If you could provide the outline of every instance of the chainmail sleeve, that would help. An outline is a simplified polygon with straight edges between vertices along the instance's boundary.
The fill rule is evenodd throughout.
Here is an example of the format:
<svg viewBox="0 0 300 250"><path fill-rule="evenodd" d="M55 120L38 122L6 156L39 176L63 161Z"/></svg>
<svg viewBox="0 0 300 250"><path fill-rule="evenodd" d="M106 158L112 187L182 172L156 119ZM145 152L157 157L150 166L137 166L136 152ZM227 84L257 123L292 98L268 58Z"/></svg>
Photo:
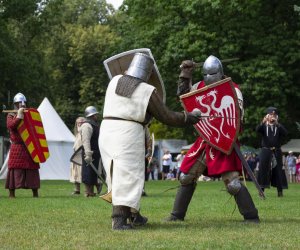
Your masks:
<svg viewBox="0 0 300 250"><path fill-rule="evenodd" d="M152 94L148 105L147 112L149 113L158 120L163 123L170 126L179 127L184 127L186 124L185 119L185 114L182 112L176 112L169 110L169 109L163 102L159 95L158 95L156 89Z"/></svg>

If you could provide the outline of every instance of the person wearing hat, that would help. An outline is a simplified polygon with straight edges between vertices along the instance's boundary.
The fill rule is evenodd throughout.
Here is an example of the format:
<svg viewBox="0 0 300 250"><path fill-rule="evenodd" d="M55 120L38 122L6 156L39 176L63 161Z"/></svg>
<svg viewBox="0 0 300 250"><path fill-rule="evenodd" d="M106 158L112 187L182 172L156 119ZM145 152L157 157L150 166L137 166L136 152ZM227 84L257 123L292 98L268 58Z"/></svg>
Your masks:
<svg viewBox="0 0 300 250"><path fill-rule="evenodd" d="M273 107L268 107L266 110L266 114L263 119L261 123L257 126L256 130L262 137L261 146L261 150L259 156L259 167L258 176L257 180L264 192L264 188L270 188L270 182L273 187L277 187L278 197L283 197L283 188L287 188L287 183L285 174L283 170L282 160L281 141L283 137L287 135L287 131L283 125L278 122L278 112L277 108Z"/></svg>
<svg viewBox="0 0 300 250"><path fill-rule="evenodd" d="M94 185L98 190L98 194L101 187L98 182L98 177L94 170L90 165L92 162L97 170L100 162L100 152L98 144L99 132L98 113L97 109L93 106L88 106L85 110L85 119L82 124L80 130L81 137L83 148L83 153L82 158L83 156L82 175L82 183L84 183L86 189L85 194L86 197L95 197L94 189Z"/></svg>
<svg viewBox="0 0 300 250"><path fill-rule="evenodd" d="M293 151L289 151L288 153L289 153L287 157L286 158L286 166L288 167L289 179L290 183L292 183L296 182L296 163L297 159L296 156L293 155Z"/></svg>
<svg viewBox="0 0 300 250"><path fill-rule="evenodd" d="M9 190L9 198L15 198L15 189L32 189L33 197L38 197L38 190L40 187L39 163L35 163L32 158L18 131L18 127L24 118L24 113L26 106L27 102L26 97L21 93L17 93L13 99L14 109L18 111L15 113L8 113L7 118L7 128L10 134L11 147L9 153L8 167L8 171L5 188Z"/></svg>
<svg viewBox="0 0 300 250"><path fill-rule="evenodd" d="M163 100L158 91L158 87L151 85L151 77L155 72L155 63L154 58L144 53L135 53L127 71L123 74L114 76L109 83L106 91L105 100L103 111L103 119L100 128L99 144L102 160L106 174L106 180L108 187L108 191L107 195L111 193L112 213L112 230L130 230L136 227L145 225L148 219L140 214L140 203L145 177L145 126L147 126L153 117L165 124L178 127L184 127L188 125L196 124L200 119L199 115L191 113L175 112L170 110L163 102Z"/></svg>

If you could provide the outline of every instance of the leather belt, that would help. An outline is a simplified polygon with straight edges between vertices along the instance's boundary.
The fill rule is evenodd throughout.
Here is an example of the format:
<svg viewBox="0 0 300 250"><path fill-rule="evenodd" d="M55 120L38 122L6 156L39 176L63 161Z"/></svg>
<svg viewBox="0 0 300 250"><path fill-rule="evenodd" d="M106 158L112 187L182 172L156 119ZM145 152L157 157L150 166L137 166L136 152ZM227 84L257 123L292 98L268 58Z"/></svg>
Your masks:
<svg viewBox="0 0 300 250"><path fill-rule="evenodd" d="M113 117L107 116L109 117L103 117L103 120L120 120L134 122L139 124L143 126L143 127L147 124L144 124L144 123L132 120L130 120L122 118L117 117Z"/></svg>

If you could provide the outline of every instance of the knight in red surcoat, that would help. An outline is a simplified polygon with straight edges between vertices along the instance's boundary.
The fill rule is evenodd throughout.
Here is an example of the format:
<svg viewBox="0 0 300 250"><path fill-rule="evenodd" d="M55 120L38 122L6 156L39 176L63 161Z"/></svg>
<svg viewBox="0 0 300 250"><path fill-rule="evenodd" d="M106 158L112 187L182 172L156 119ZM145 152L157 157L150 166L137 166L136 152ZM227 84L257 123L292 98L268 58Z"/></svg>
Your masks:
<svg viewBox="0 0 300 250"><path fill-rule="evenodd" d="M198 137L187 153L181 165L179 179L181 184L178 190L171 215L167 219L167 221L183 221L185 217L187 210L197 184L197 181L200 175L204 174L211 177L221 177L226 187L227 192L234 196L238 208L245 221L259 222L258 211L255 206L248 190L242 183L240 179L242 168L242 163L235 151L228 155L212 147L201 138L203 137ZM192 85L192 74L195 66L194 62L189 60L183 61L180 66L181 70L179 77L179 81L177 93L178 96L182 95L194 90L200 89L208 85L219 81L225 78L221 61L217 57L210 55L203 64L203 70L204 80ZM243 117L243 97L238 85L234 83L241 113L241 121Z"/></svg>
<svg viewBox="0 0 300 250"><path fill-rule="evenodd" d="M9 131L10 135L11 147L10 147L8 163L8 172L6 182L6 189L9 189L9 198L15 198L15 189L32 189L33 197L38 197L38 190L40 187L39 164L34 162L17 129L19 125L24 118L24 112L26 105L26 97L22 93L18 93L14 98L14 107L17 111L17 113L8 113L7 118L7 127Z"/></svg>

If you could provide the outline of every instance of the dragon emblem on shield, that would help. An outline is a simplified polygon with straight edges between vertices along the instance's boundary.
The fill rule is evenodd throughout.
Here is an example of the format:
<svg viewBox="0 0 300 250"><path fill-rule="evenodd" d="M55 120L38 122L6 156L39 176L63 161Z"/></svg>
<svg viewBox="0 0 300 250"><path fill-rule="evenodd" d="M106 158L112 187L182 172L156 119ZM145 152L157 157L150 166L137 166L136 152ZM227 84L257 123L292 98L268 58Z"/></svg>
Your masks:
<svg viewBox="0 0 300 250"><path fill-rule="evenodd" d="M195 91L191 92L180 97L184 107L187 112L197 111L201 113L201 119L194 127L203 139L213 147L227 154L231 153L233 145L237 138L240 126L240 112L234 86L230 77Z"/></svg>

